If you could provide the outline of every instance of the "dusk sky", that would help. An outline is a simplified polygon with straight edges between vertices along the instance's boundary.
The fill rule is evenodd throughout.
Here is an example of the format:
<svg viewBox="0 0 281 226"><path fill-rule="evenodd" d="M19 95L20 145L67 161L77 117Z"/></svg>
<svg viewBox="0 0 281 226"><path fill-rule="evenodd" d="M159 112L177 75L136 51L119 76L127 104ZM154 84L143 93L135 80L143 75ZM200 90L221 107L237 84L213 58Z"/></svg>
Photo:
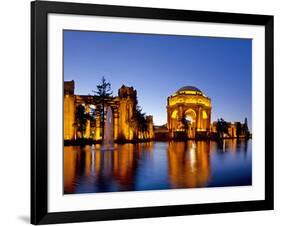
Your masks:
<svg viewBox="0 0 281 226"><path fill-rule="evenodd" d="M184 86L195 86L212 100L212 121L222 118L228 121L244 121L246 116L248 120L248 125L251 129L252 121L252 103L251 99L252 87L252 41L248 39L240 39L161 35L153 35L118 33L74 31L64 31L64 81L75 80L75 94L85 95L89 94L93 95L92 90L96 90L96 85L100 83L101 77L104 76L112 85L113 94L116 96L121 85L132 86L137 90L138 101L144 112L148 115L153 115L154 124L161 125L167 122L167 116L166 112L167 98L180 88Z"/></svg>

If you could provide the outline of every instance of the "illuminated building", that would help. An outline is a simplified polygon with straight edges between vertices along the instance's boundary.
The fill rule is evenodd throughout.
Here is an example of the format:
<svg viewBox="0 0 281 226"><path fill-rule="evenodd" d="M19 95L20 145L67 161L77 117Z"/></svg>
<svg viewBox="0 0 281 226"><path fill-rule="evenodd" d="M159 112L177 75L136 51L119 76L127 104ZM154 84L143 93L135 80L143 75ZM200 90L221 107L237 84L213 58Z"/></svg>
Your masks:
<svg viewBox="0 0 281 226"><path fill-rule="evenodd" d="M210 132L211 112L212 107L211 104L211 99L206 96L202 91L195 87L191 86L184 86L178 90L172 95L167 98L167 126L170 139L184 138L188 138L195 139L198 135L205 136Z"/></svg>
<svg viewBox="0 0 281 226"><path fill-rule="evenodd" d="M73 80L64 82L64 140L75 140L79 138L91 139L97 141L102 140L102 122L101 99L99 96L85 95L76 95L74 91L75 89L75 84ZM135 115L137 104L137 92L134 88L123 85L118 91L118 96L112 97L107 97L105 101L105 107L111 107L113 114L113 135L114 140L131 141L139 139L152 139L154 135L153 130L153 116L146 116L147 130L141 132L137 125ZM85 127L85 132L82 134L78 132L75 123L75 114L76 110L79 105L84 105L86 113L94 112L94 120L87 119Z"/></svg>
<svg viewBox="0 0 281 226"><path fill-rule="evenodd" d="M227 133L224 133L224 138L249 138L251 135L248 130L249 129L242 129L246 126L248 126L244 123L238 122L227 122ZM217 123L216 121L211 124L211 133L216 134L217 132ZM240 124L241 128L239 135L237 133L237 125Z"/></svg>

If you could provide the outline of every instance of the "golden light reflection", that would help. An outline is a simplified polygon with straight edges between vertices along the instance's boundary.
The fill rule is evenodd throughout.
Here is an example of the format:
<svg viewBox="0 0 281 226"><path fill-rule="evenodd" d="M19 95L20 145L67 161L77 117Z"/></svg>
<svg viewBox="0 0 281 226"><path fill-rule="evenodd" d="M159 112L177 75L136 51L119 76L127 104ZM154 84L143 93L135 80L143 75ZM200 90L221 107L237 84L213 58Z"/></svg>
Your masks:
<svg viewBox="0 0 281 226"><path fill-rule="evenodd" d="M169 175L171 184L173 188L187 188L202 187L206 185L208 181L210 174L210 170L209 143L205 142L199 142L189 141L187 142L170 142L168 146Z"/></svg>
<svg viewBox="0 0 281 226"><path fill-rule="evenodd" d="M77 152L73 151L74 147L65 147L64 150L64 191L68 193L72 193L74 192L73 188L74 188L73 184L75 183L76 173L76 169L75 171L77 160L76 162L77 156Z"/></svg>
<svg viewBox="0 0 281 226"><path fill-rule="evenodd" d="M211 156L227 153L231 155L237 154L237 150L247 150L247 144L235 139L229 139L222 142L202 141L175 142L161 143L150 142L146 143L115 145L113 150L104 150L101 145L88 145L83 147L75 146L66 146L64 149L64 189L65 193L82 193L76 189L86 189L91 192L105 192L111 189L119 191L137 190L138 183L152 185L160 182L155 179L155 175L150 176L150 174L163 175L167 178L168 188L187 188L206 187L212 179L211 164Z"/></svg>
<svg viewBox="0 0 281 226"><path fill-rule="evenodd" d="M137 160L145 155L151 155L151 151L153 150L153 145L152 141L147 143L137 144L129 144L119 145L115 144L114 150L103 150L101 145L97 144L92 146L88 145L84 147L66 146L64 149L64 189L65 193L75 193L75 189L77 182L77 178L83 178L85 180L96 182L101 180L104 183L111 183L112 181L116 181L121 190L125 189L130 189L134 182L134 176L137 169Z"/></svg>

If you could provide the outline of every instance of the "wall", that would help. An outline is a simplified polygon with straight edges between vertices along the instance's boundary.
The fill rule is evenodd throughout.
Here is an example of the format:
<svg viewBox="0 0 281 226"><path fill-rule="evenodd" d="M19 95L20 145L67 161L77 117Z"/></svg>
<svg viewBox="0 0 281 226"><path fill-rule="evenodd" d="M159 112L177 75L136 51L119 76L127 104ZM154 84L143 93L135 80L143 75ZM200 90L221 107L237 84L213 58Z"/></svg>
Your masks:
<svg viewBox="0 0 281 226"><path fill-rule="evenodd" d="M0 175L1 173L0 198L1 202L0 206L1 212L0 224L17 226L27 224L29 220L29 195L30 137L29 133L30 119L30 46L30 8L29 1L25 0L6 1L1 1L0 16L1 31L0 40L0 58L1 62L0 71L1 80L0 85L1 107L0 116L1 130L0 135L1 139ZM140 6L205 10L248 13L271 14L275 15L275 116L281 116L281 82L280 73L281 51L280 46L281 34L280 30L281 24L281 8L278 0L254 0L256 1L234 0L229 1L221 0L188 0L151 0L147 1L141 0L88 0L83 2L88 2ZM280 225L281 217L280 213L281 207L281 201L280 196L281 192L281 165L279 161L281 158L281 126L280 117L276 117L275 122L275 163L276 210L272 211L258 212L235 213L212 215L160 218L135 220L100 222L94 225L106 226L157 225L162 226L175 225L179 226L188 225L194 225L198 226L205 225L227 226L246 225ZM93 225L90 223L86 223L82 225Z"/></svg>
<svg viewBox="0 0 281 226"><path fill-rule="evenodd" d="M74 95L70 95L68 94L64 96L64 140L70 140L74 139L75 135L75 129L73 125L75 121L75 106L74 101L75 103L75 99Z"/></svg>

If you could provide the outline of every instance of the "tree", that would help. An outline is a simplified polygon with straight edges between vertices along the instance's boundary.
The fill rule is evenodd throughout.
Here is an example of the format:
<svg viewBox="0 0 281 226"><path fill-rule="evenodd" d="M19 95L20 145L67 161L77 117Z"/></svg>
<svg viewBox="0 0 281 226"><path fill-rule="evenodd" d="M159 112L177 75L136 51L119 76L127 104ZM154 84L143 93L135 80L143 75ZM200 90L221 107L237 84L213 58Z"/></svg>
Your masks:
<svg viewBox="0 0 281 226"><path fill-rule="evenodd" d="M245 119L242 130L243 130L244 135L248 138L249 138L250 134L249 129L247 123L247 118L245 118Z"/></svg>
<svg viewBox="0 0 281 226"><path fill-rule="evenodd" d="M76 128L77 132L80 132L82 137L83 138L86 128L87 115L85 109L86 108L82 105L78 105L76 108L75 115L75 122L74 124Z"/></svg>
<svg viewBox="0 0 281 226"><path fill-rule="evenodd" d="M237 139L239 139L242 133L242 127L240 122L236 122L236 135Z"/></svg>
<svg viewBox="0 0 281 226"><path fill-rule="evenodd" d="M141 108L138 105L136 109L137 118L137 122L139 131L143 133L144 135L148 130L148 126L146 118L146 113L143 113Z"/></svg>
<svg viewBox="0 0 281 226"><path fill-rule="evenodd" d="M97 96L99 97L101 109L100 107L101 118L102 134L102 140L104 137L104 130L105 112L105 106L109 98L110 97L111 97L113 93L111 90L111 86L110 82L107 82L104 76L103 76L100 84L96 86L97 90L98 91L93 91L96 95Z"/></svg>
<svg viewBox="0 0 281 226"><path fill-rule="evenodd" d="M223 138L224 133L225 134L229 134L228 131L229 126L227 122L225 121L223 121L225 120L221 118L219 119L218 120L216 125L216 129L219 136L219 138Z"/></svg>
<svg viewBox="0 0 281 226"><path fill-rule="evenodd" d="M146 118L146 113L143 113L141 107L138 105L136 105L136 108L134 112L133 116L130 121L130 125L135 128L139 133L140 131L145 139L145 134L148 130L148 124ZM135 139L138 139L138 137L135 137Z"/></svg>
<svg viewBox="0 0 281 226"><path fill-rule="evenodd" d="M191 121L184 117L182 117L181 121L183 125L183 128L186 134L187 135L188 135L188 131L191 123Z"/></svg>

